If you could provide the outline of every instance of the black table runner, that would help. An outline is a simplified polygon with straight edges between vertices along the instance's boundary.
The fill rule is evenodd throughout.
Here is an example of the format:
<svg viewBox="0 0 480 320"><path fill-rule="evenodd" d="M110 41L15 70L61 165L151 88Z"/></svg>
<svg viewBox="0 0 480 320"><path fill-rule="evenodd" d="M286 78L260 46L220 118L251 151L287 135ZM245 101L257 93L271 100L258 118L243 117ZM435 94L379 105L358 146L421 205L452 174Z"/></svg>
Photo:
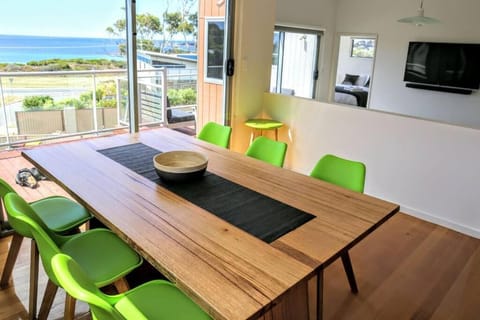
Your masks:
<svg viewBox="0 0 480 320"><path fill-rule="evenodd" d="M167 183L159 178L153 165L153 157L161 151L140 143L127 145L100 150L98 152L152 181L164 187L192 203L202 208L258 238L268 243L272 242L315 217L311 214L304 212L230 181L207 171L203 178L185 183Z"/></svg>

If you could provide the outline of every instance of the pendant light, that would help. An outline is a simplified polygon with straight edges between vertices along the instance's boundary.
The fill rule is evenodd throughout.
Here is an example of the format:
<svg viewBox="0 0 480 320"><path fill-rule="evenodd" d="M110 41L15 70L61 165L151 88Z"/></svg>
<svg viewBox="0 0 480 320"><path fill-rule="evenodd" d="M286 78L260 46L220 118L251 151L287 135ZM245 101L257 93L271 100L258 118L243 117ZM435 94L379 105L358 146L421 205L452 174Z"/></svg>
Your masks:
<svg viewBox="0 0 480 320"><path fill-rule="evenodd" d="M427 24L431 24L440 23L440 21L434 18L425 16L424 17L423 0L421 0L419 10L418 8L417 15L415 16L402 18L396 21L403 23L407 23L414 24L417 26L421 26Z"/></svg>

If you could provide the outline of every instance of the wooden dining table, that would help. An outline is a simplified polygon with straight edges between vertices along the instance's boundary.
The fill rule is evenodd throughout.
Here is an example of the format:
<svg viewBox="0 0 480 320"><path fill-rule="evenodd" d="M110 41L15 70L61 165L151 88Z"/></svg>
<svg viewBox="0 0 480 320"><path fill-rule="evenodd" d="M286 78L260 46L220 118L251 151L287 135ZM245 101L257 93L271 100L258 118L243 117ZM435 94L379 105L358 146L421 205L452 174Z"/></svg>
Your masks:
<svg viewBox="0 0 480 320"><path fill-rule="evenodd" d="M43 146L23 151L22 155L44 174L64 188L70 195L86 207L105 225L121 237L159 271L215 319L318 319L322 318L323 282L323 269L400 210L398 205L367 195L350 191L290 170L276 167L233 151L227 150L170 129L162 128L132 133ZM208 157L208 173L279 203L314 217L272 241L267 242L201 207L169 189L113 160L98 151L138 144L164 152L175 150L191 150L200 152Z"/></svg>

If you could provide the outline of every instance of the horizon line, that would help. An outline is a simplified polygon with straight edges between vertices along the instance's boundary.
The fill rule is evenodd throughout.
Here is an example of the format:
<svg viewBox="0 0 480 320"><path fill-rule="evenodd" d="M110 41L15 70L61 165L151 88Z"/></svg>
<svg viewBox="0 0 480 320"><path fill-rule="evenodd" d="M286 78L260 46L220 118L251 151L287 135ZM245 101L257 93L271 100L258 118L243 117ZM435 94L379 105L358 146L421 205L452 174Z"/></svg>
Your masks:
<svg viewBox="0 0 480 320"><path fill-rule="evenodd" d="M56 38L91 38L106 39L125 40L124 38L116 38L105 36L97 36L77 35L59 35L51 36L53 35L33 34L14 34L0 33L0 36L7 36L28 37L35 37Z"/></svg>
<svg viewBox="0 0 480 320"><path fill-rule="evenodd" d="M78 35L59 35L51 36L53 35L31 34L10 34L0 33L0 36L7 36L28 37L34 37L55 38L80 38L101 39L122 40L126 41L126 37L124 38L119 38L109 37L108 35L104 36L92 36L82 35L84 36ZM154 39L154 41L176 41L174 42L181 41L186 41L183 39L173 39L169 40L159 39ZM187 42L193 41L189 39ZM180 37L180 35L177 36Z"/></svg>

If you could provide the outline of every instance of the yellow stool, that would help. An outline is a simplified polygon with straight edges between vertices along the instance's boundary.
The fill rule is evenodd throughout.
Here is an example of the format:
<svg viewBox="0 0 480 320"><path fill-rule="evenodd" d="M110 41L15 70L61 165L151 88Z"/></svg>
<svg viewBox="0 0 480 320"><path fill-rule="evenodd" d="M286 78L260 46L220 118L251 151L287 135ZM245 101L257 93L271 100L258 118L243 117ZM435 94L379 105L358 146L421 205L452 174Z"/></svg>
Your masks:
<svg viewBox="0 0 480 320"><path fill-rule="evenodd" d="M282 122L271 119L250 119L245 122L245 125L253 129L251 134L250 143L252 142L255 136L255 134L256 130L260 130L260 135L263 135L263 130L275 130L275 140L278 141L278 128L282 127L283 126Z"/></svg>

